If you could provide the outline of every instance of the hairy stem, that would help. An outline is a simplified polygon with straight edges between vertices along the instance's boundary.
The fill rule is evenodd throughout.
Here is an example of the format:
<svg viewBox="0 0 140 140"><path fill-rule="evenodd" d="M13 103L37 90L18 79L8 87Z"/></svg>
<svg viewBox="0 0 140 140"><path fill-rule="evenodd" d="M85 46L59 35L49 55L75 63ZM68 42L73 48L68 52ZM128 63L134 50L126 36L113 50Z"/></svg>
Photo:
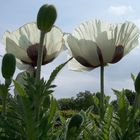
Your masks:
<svg viewBox="0 0 140 140"><path fill-rule="evenodd" d="M43 56L43 52L44 46L43 46L45 34L46 33L41 31L40 40L40 46L38 50L38 55L37 64L36 77L36 83L39 79L40 81L41 69L42 62Z"/></svg>
<svg viewBox="0 0 140 140"><path fill-rule="evenodd" d="M6 113L6 99L5 97L2 101L2 110L4 116Z"/></svg>
<svg viewBox="0 0 140 140"><path fill-rule="evenodd" d="M100 113L102 119L104 115L104 65L101 65L100 70L100 93L101 91L100 100Z"/></svg>
<svg viewBox="0 0 140 140"><path fill-rule="evenodd" d="M8 89L10 85L12 80L10 79L5 79L5 90L3 92L5 93L3 93L2 106L2 110L4 116L6 113L6 109L7 99L8 93Z"/></svg>

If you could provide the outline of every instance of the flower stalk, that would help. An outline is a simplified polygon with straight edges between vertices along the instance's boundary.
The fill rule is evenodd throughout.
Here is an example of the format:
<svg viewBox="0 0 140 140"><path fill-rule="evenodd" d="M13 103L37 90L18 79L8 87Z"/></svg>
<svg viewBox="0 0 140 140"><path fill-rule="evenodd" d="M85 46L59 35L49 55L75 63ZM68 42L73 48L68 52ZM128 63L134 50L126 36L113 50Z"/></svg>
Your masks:
<svg viewBox="0 0 140 140"><path fill-rule="evenodd" d="M101 91L100 100L100 113L102 119L104 115L104 65L101 65L100 70L100 93Z"/></svg>
<svg viewBox="0 0 140 140"><path fill-rule="evenodd" d="M43 51L44 47L43 42L44 44L44 38L46 33L42 31L41 30L40 41L40 47L38 49L38 55L37 64L36 77L36 83L39 79L40 80L41 71L41 67L43 58Z"/></svg>

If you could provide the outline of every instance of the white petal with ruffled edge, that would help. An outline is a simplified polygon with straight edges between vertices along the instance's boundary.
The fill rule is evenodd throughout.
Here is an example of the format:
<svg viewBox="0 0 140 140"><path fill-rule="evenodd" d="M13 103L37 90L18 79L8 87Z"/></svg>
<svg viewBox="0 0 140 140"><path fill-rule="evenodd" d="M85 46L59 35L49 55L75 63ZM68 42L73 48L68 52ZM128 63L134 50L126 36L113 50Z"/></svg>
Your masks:
<svg viewBox="0 0 140 140"><path fill-rule="evenodd" d="M33 23L33 22L24 25L17 30L10 33L8 31L4 33L2 41L3 43L6 47L6 51L9 53L13 53L17 59L22 60L28 63L30 63L32 62L28 55L27 54L27 48L31 46L32 45L39 44L40 38L40 31L37 27L36 23ZM55 27L53 27L51 31L45 36L45 39L44 44L47 50L47 52L45 60L47 60L48 63L54 59L63 49L64 46L63 41L63 34L59 28ZM20 68L20 63L18 66L19 70ZM21 69L23 68L25 67L21 67ZM27 66L26 64L25 68Z"/></svg>
<svg viewBox="0 0 140 140"><path fill-rule="evenodd" d="M18 46L14 41L7 37L6 40L6 49L7 53L11 53L17 58L24 61L29 62L33 62L31 60L27 55L26 49L24 49Z"/></svg>
<svg viewBox="0 0 140 140"><path fill-rule="evenodd" d="M73 58L69 61L68 64L68 69L81 72L84 71L90 71L94 68L86 67L82 65L74 58L71 57L74 57L72 55L71 49L70 51L70 49L69 47L67 51L68 55L68 61L70 58Z"/></svg>
<svg viewBox="0 0 140 140"><path fill-rule="evenodd" d="M100 48L102 55L104 63L109 63L107 62L111 61L113 55L115 50L115 45L114 47L115 41L113 38L113 34L114 36L113 32L115 27L115 25L112 25L106 22L103 22L99 20L94 20L92 21L91 21L83 23L78 27L74 30L73 36L79 39L80 41L80 39L84 39L88 41L88 40L91 41L96 42L97 46ZM109 50L111 51L108 51Z"/></svg>
<svg viewBox="0 0 140 140"><path fill-rule="evenodd" d="M16 59L16 65L18 69L22 70L26 70L30 68L31 67L33 67L29 65L21 62L19 59Z"/></svg>
<svg viewBox="0 0 140 140"><path fill-rule="evenodd" d="M123 45L124 49L124 55L126 55L128 53L134 48L138 45L138 40L140 32L137 26L130 22L125 22L125 23L121 25L120 23L116 28L116 45L121 45L119 44Z"/></svg>
<svg viewBox="0 0 140 140"><path fill-rule="evenodd" d="M103 22L99 20L95 20L91 21L85 22L79 25L74 31L72 35L69 35L66 40L68 48L72 51L72 54L75 59L79 56L93 65L95 64L99 64L95 66L99 66L104 63L104 64L109 63L115 63L117 62L126 54L138 44L138 39L140 31L139 30L134 24L129 22L125 22L124 24L110 24L106 22ZM76 66L76 60L72 60L71 63L72 69L78 69L73 67ZM98 51L94 48L97 48L98 46ZM123 51L123 48L120 47L125 47ZM118 46L121 48L116 48ZM78 61L82 64L79 60Z"/></svg>
<svg viewBox="0 0 140 140"><path fill-rule="evenodd" d="M73 59L68 62L68 69L76 71L82 71L80 72L85 71L90 71L94 68L86 67L80 64L77 60L73 58Z"/></svg>
<svg viewBox="0 0 140 140"><path fill-rule="evenodd" d="M38 29L36 24L32 22L32 23L25 24L25 25L16 30L12 32L7 31L7 32L4 33L2 41L5 45L6 43L6 37L8 37L15 42L18 46L23 48L27 48L31 45L34 44L39 43L40 35L40 31Z"/></svg>
<svg viewBox="0 0 140 140"><path fill-rule="evenodd" d="M48 32L46 36L45 35L44 43L47 50L47 54L45 60L46 60L48 61L53 59L57 57L59 53L63 50L64 46L63 38L63 34L62 32L58 27L54 26L51 30L52 31Z"/></svg>
<svg viewBox="0 0 140 140"><path fill-rule="evenodd" d="M99 65L100 64L99 59L97 53L97 44L96 46L95 42L86 40L83 39L79 40L70 34L68 34L64 36L65 43L66 42L68 43L66 44L68 48L70 48L71 51L75 59L76 58L82 58L88 62L88 63L94 67Z"/></svg>

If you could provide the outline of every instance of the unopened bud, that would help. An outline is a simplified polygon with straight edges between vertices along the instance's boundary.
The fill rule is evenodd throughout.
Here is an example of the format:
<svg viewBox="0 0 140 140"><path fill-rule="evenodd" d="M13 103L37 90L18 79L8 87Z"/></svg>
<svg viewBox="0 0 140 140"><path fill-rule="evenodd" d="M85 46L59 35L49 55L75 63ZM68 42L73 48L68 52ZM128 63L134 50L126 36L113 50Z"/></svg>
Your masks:
<svg viewBox="0 0 140 140"><path fill-rule="evenodd" d="M42 6L39 10L37 17L37 26L41 31L45 32L49 32L51 29L57 17L57 13L56 8L52 5L48 5L46 4Z"/></svg>
<svg viewBox="0 0 140 140"><path fill-rule="evenodd" d="M16 60L14 55L9 53L8 53L4 55L2 62L2 76L6 79L11 79L12 78L15 71L16 64Z"/></svg>

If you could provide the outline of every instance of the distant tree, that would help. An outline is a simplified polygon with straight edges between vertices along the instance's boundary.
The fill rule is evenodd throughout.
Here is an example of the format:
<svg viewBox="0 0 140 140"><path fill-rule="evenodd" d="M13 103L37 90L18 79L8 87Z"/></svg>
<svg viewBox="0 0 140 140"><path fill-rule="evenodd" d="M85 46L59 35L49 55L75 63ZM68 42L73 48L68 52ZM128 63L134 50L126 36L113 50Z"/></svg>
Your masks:
<svg viewBox="0 0 140 140"><path fill-rule="evenodd" d="M84 110L88 109L90 106L94 105L94 101L93 96L95 96L95 93L91 93L90 91L86 91L84 92L80 92L79 95L78 93L76 98L75 101L76 109L78 110L82 110L80 109Z"/></svg>
<svg viewBox="0 0 140 140"><path fill-rule="evenodd" d="M84 91L86 92L81 92L76 95L76 98L63 98L58 100L58 103L60 110L72 110L70 109L75 110L80 110L78 111L83 110L87 110L90 106L94 105L95 106L94 109L96 108L94 100L94 96L97 94L93 93L89 92L91 91Z"/></svg>
<svg viewBox="0 0 140 140"><path fill-rule="evenodd" d="M58 100L59 109L62 110L66 110L75 109L74 100L74 98L63 98Z"/></svg>

